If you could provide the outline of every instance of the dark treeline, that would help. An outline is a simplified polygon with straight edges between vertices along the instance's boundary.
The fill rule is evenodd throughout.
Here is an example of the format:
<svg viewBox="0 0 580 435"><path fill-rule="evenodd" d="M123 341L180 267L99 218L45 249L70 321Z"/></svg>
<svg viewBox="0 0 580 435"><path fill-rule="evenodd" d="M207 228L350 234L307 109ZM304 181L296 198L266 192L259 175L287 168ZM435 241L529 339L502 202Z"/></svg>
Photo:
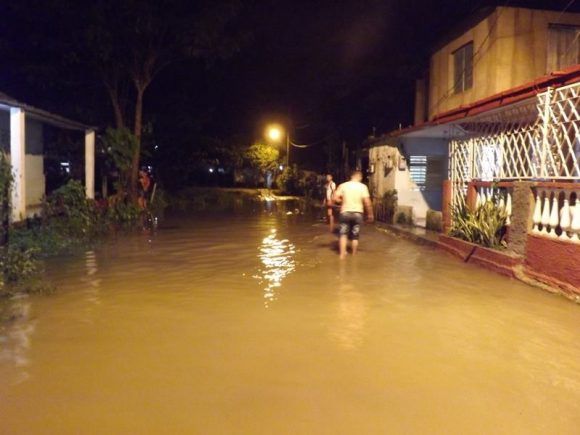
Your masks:
<svg viewBox="0 0 580 435"><path fill-rule="evenodd" d="M140 158L154 165L168 186L175 187L188 183L206 182L208 164L232 165L246 147L261 138L263 126L273 120L289 125L293 141L311 146L292 150L294 162L306 169L335 171L342 166L344 145L352 152L373 132L383 133L412 122L414 81L425 73L431 46L476 9L499 3L495 1L355 0L342 1L226 0L24 0L1 3L0 53L3 67L0 71L0 90L24 101L105 129L109 126L131 130L137 139L131 176L134 187ZM512 1L509 5L554 6L553 1Z"/></svg>

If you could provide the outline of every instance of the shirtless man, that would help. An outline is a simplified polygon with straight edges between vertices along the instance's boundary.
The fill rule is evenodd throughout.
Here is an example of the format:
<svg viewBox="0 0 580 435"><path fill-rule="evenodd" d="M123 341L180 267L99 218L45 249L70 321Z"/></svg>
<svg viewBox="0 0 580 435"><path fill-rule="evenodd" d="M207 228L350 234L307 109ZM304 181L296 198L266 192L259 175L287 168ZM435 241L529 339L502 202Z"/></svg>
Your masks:
<svg viewBox="0 0 580 435"><path fill-rule="evenodd" d="M347 243L349 239L351 240L353 256L357 253L360 228L364 220L364 212L366 212L368 222L372 222L374 218L369 191L366 185L362 183L362 172L357 170L352 173L350 181L341 184L336 191L334 196L334 200L341 203L341 207L339 220L340 236L339 242L340 258L342 259L346 258L347 250Z"/></svg>

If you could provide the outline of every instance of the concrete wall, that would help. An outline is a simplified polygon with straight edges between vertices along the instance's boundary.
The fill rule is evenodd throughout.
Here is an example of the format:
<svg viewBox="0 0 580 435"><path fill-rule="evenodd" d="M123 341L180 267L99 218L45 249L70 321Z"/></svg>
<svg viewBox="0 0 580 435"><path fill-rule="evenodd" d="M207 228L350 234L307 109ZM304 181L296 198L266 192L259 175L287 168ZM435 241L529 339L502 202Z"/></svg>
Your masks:
<svg viewBox="0 0 580 435"><path fill-rule="evenodd" d="M9 153L10 151L10 117L8 111L0 110L0 150Z"/></svg>
<svg viewBox="0 0 580 435"><path fill-rule="evenodd" d="M388 162L390 157L391 161L395 166L399 155L396 147L389 145L383 145L370 148L369 155L369 164L374 166L374 172L369 177L369 186L372 196L376 198L382 197L384 193L395 188L395 184L396 168L386 171L384 166Z"/></svg>
<svg viewBox="0 0 580 435"><path fill-rule="evenodd" d="M43 125L38 121L31 119L26 119L26 130L26 203L27 207L40 205L46 189L44 168L43 141Z"/></svg>
<svg viewBox="0 0 580 435"><path fill-rule="evenodd" d="M397 146L395 141L387 145L377 146L370 149L369 156L370 163L374 164L375 170L370 177L370 188L374 197L381 198L387 190L396 189L398 194L398 205L403 206L409 206L413 208L413 217L415 222L420 225L424 225L426 218L427 211L431 209L440 211L442 203L442 183L436 182L431 182L428 172L426 189L421 191L411 178L408 166L403 170L399 169L398 163L403 156ZM442 139L418 138L403 138L398 140L402 149L407 157L411 155L440 156L445 163L448 149L447 141ZM384 167L390 157L394 165L393 169L386 171ZM446 163L442 169L444 179L447 172Z"/></svg>
<svg viewBox="0 0 580 435"><path fill-rule="evenodd" d="M489 16L469 30L434 53L430 61L429 86L429 120L436 115L476 101L531 81L550 72L547 67L548 24L569 24L580 25L580 13L566 13L562 14L558 11L549 11L499 7ZM469 42L474 42L473 88L458 94L453 94L453 52Z"/></svg>
<svg viewBox="0 0 580 435"><path fill-rule="evenodd" d="M43 141L43 127L42 123L34 119L26 118L25 130L26 138L25 146L26 150L25 162L26 170L26 205L32 207L40 205L45 192L44 158L43 153L44 148ZM0 149L9 153L10 147L10 129L9 112L5 111L0 111Z"/></svg>
<svg viewBox="0 0 580 435"><path fill-rule="evenodd" d="M27 207L32 206L38 206L40 205L45 194L46 187L45 183L44 164L44 159L42 155L34 155L26 154L25 158L26 172L25 179L26 177L26 203Z"/></svg>

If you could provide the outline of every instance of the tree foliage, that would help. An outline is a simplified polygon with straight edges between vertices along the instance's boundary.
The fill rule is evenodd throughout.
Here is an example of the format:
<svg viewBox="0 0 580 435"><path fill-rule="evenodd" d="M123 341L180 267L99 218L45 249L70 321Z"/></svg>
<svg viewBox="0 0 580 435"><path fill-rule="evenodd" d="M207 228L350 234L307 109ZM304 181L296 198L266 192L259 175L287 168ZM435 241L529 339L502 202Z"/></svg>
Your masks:
<svg viewBox="0 0 580 435"><path fill-rule="evenodd" d="M133 156L137 147L137 139L128 128L123 127L118 129L108 128L102 138L102 145L106 155L110 158L112 165L118 174L118 183L117 190L122 193L128 192L130 185L131 175L133 160Z"/></svg>
<svg viewBox="0 0 580 435"><path fill-rule="evenodd" d="M0 151L0 245L5 244L8 233L8 226L10 210L10 200L11 188L13 180L13 175L9 159L5 152Z"/></svg>
<svg viewBox="0 0 580 435"><path fill-rule="evenodd" d="M259 142L256 142L249 147L245 154L251 166L262 172L272 170L277 166L279 157L279 150L272 145Z"/></svg>
<svg viewBox="0 0 580 435"><path fill-rule="evenodd" d="M6 55L25 72L38 89L40 82L56 89L67 87L83 91L101 88L112 109L115 128L128 128L137 140L133 144L129 187L135 193L141 156L141 140L144 128L145 95L151 85L169 65L191 58L206 63L236 53L240 39L232 23L238 15L242 4L240 0L199 0L194 2L187 0L96 0L88 3L74 0L21 0L6 7L12 22L0 36L8 35L26 49L20 52L35 52L25 56L14 50Z"/></svg>
<svg viewBox="0 0 580 435"><path fill-rule="evenodd" d="M187 57L210 58L227 51L232 45L226 34L227 25L237 12L238 4L236 0L205 1L192 3L181 0L102 0L94 3L91 12L91 20L86 33L86 40L89 51L94 53L92 60L100 74L113 108L117 129L131 125L136 140L131 163L130 186L135 193L140 162L145 92L162 70L172 63ZM128 107L133 108L132 124L128 120ZM129 104L126 95L133 95L133 104Z"/></svg>

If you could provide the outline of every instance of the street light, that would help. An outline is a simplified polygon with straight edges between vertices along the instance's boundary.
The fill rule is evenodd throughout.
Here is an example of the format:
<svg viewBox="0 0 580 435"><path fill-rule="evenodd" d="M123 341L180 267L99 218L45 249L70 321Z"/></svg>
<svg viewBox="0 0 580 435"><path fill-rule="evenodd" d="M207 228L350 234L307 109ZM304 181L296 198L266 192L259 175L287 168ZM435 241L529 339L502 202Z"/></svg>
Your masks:
<svg viewBox="0 0 580 435"><path fill-rule="evenodd" d="M267 131L267 137L271 140L276 142L280 141L283 135L283 132L281 128L277 126L270 126Z"/></svg>
<svg viewBox="0 0 580 435"><path fill-rule="evenodd" d="M272 124L267 127L266 132L266 137L270 140L276 142L280 142L285 135L286 143L286 167L290 166L289 165L289 160L290 138L290 134L288 130L277 124Z"/></svg>

